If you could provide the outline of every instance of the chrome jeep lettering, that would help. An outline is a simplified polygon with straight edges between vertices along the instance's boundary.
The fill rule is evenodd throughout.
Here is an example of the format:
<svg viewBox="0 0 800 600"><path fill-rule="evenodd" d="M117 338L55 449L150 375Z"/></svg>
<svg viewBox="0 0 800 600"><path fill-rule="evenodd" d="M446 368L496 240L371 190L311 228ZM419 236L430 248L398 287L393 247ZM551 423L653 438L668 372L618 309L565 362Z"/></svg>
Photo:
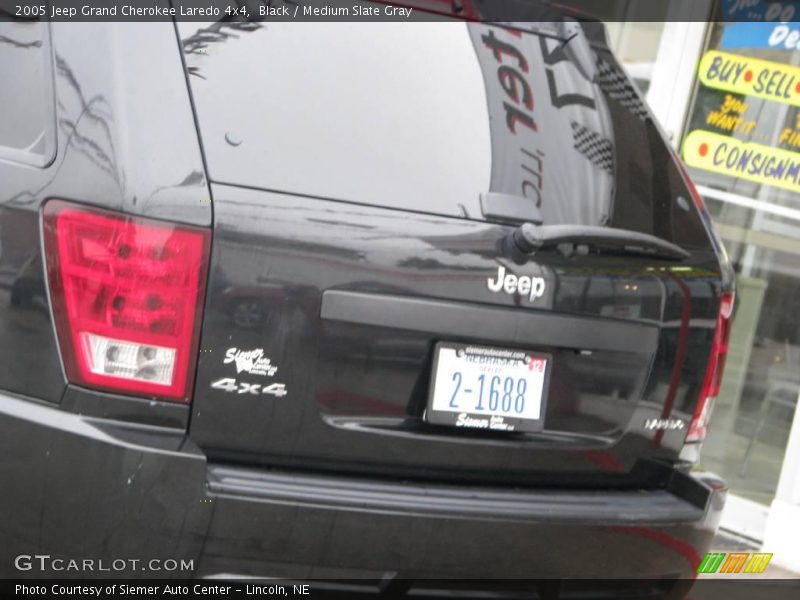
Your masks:
<svg viewBox="0 0 800 600"><path fill-rule="evenodd" d="M505 273L505 267L501 266L498 269L497 279L493 281L491 277L487 279L487 285L489 290L493 292L499 292L503 287L503 281Z"/></svg>
<svg viewBox="0 0 800 600"><path fill-rule="evenodd" d="M529 302L533 302L544 295L546 284L544 278L537 276L518 276L512 273L507 273L505 266L499 266L496 278L487 278L487 286L490 291L496 293L502 291L508 294L513 294L518 293L522 296L527 296Z"/></svg>

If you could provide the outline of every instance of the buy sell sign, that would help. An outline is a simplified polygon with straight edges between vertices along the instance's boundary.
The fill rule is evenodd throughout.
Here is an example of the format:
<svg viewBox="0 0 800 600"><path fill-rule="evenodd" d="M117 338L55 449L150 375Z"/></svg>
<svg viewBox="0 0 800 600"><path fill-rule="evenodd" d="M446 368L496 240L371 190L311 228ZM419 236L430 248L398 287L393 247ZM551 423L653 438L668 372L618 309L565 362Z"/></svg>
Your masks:
<svg viewBox="0 0 800 600"><path fill-rule="evenodd" d="M747 96L756 97L788 104L800 107L800 67L713 50L704 54L699 67L699 79L706 86Z"/></svg>

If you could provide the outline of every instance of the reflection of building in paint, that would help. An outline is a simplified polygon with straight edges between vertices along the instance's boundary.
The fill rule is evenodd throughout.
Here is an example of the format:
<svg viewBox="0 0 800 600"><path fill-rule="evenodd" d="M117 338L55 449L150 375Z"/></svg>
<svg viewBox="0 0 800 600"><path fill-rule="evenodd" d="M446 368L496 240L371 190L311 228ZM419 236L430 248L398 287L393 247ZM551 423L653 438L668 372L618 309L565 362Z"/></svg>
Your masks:
<svg viewBox="0 0 800 600"><path fill-rule="evenodd" d="M588 80L574 60L563 50L561 41L519 29L503 28L475 23L468 25L473 44L483 73L491 133L492 155L491 191L518 196L520 202L529 201L539 210L541 221L547 224L562 223L603 224L608 218L613 190L614 138L604 90L596 83ZM574 141L571 148L563 143L565 139ZM571 202L575 198L583 198L584 202Z"/></svg>

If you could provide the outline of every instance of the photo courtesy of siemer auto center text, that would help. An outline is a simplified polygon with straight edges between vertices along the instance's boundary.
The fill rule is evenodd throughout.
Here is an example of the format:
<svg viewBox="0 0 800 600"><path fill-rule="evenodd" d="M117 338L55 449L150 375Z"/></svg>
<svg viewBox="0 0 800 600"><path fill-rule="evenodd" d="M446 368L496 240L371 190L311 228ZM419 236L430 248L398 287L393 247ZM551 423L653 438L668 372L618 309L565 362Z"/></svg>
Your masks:
<svg viewBox="0 0 800 600"><path fill-rule="evenodd" d="M0 596L22 600L152 598L615 600L779 600L800 598L800 41L800 0L0 0Z"/></svg>

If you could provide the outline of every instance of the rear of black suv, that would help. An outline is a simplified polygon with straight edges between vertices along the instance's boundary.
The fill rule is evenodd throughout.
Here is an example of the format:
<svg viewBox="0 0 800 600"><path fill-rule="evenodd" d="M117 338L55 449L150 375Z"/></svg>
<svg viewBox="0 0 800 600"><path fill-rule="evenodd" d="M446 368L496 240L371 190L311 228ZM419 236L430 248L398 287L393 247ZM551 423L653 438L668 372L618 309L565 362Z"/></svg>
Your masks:
<svg viewBox="0 0 800 600"><path fill-rule="evenodd" d="M707 429L724 364L733 300L731 269L696 191L607 45L600 25L564 14L559 20L498 26L477 22L292 24L243 22L156 24L129 26L12 24L14 35L40 37L41 69L54 91L44 129L55 145L43 165L0 156L0 234L3 240L0 327L5 362L0 372L0 482L2 574L42 576L18 567L19 554L90 557L165 556L192 561L192 575L371 580L423 589L426 579L691 578L716 529L726 490L721 482L688 474Z"/></svg>

